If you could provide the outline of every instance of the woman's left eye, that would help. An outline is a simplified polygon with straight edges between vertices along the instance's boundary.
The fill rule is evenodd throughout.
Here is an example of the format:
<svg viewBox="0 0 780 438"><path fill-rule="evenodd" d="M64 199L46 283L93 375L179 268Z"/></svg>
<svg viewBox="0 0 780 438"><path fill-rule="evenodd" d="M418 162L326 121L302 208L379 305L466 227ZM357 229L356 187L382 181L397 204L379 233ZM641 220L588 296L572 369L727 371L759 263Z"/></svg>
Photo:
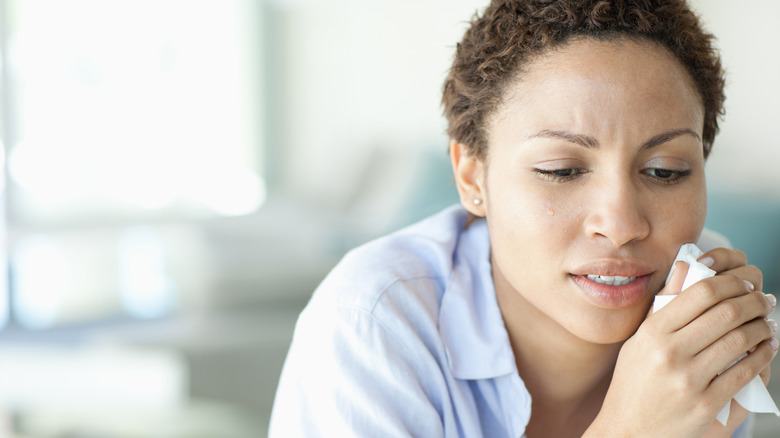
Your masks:
<svg viewBox="0 0 780 438"><path fill-rule="evenodd" d="M659 168L650 168L643 170L643 173L651 177L657 182L664 184L671 184L679 182L683 179L691 174L691 170L685 170L681 171Z"/></svg>

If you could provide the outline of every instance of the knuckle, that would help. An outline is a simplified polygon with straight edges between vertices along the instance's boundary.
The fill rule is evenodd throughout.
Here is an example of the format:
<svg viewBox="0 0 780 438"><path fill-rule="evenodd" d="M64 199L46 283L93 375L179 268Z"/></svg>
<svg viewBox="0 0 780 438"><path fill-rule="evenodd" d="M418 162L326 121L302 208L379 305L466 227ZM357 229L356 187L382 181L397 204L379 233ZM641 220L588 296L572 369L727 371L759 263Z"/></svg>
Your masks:
<svg viewBox="0 0 780 438"><path fill-rule="evenodd" d="M720 304L716 307L716 311L720 319L721 319L725 322L733 324L739 321L742 314L741 308L735 303L730 301L728 302L724 302Z"/></svg>
<svg viewBox="0 0 780 438"><path fill-rule="evenodd" d="M726 341L729 346L738 351L742 351L747 350L750 346L750 338L748 334L743 330L734 330L727 335Z"/></svg>
<svg viewBox="0 0 780 438"><path fill-rule="evenodd" d="M758 348L751 354L758 356L759 362L764 366L770 363L774 357L774 353L768 345L764 344L764 348Z"/></svg>
<svg viewBox="0 0 780 438"><path fill-rule="evenodd" d="M742 386L746 385L749 382L757 375L757 371L755 371L750 367L744 364L741 366L735 366L735 376L736 380L742 384Z"/></svg>
<svg viewBox="0 0 780 438"><path fill-rule="evenodd" d="M762 338L763 339L767 339L774 335L774 333L771 326L770 325L769 321L766 319L762 319L764 320L760 320L761 326L760 334Z"/></svg>
<svg viewBox="0 0 780 438"><path fill-rule="evenodd" d="M676 374L672 380L672 384L676 391L680 393L689 393L697 388L697 381L693 375L689 372L681 372Z"/></svg>
<svg viewBox="0 0 780 438"><path fill-rule="evenodd" d="M670 370L674 368L674 365L677 361L677 357L676 353L672 350L667 348L660 348L655 350L651 357L652 363L658 368L665 370Z"/></svg>
<svg viewBox="0 0 780 438"><path fill-rule="evenodd" d="M743 260L746 261L747 259L747 254L742 251L738 249L733 249L733 251L737 259L741 261Z"/></svg>
<svg viewBox="0 0 780 438"><path fill-rule="evenodd" d="M716 289L710 282L702 281L697 283L696 284L696 292L701 300L711 303L718 302L718 294Z"/></svg>
<svg viewBox="0 0 780 438"><path fill-rule="evenodd" d="M751 294L754 301L756 301L757 308L763 309L761 315L766 315L772 312L772 308L768 301L766 295L762 292L758 291Z"/></svg>
<svg viewBox="0 0 780 438"><path fill-rule="evenodd" d="M714 402L708 397L700 397L697 401L692 408L691 413L695 418L706 418L711 416L711 412L717 408Z"/></svg>
<svg viewBox="0 0 780 438"><path fill-rule="evenodd" d="M760 282L764 281L763 280L763 272L757 266L753 265L748 265L747 267L749 274L751 277L756 279Z"/></svg>
<svg viewBox="0 0 780 438"><path fill-rule="evenodd" d="M729 278L731 283L729 287L735 291L739 291L738 295L743 295L749 292L746 286L745 280L739 276L735 275L728 274L725 276ZM754 288L757 286L753 283ZM750 283L753 284L752 280Z"/></svg>

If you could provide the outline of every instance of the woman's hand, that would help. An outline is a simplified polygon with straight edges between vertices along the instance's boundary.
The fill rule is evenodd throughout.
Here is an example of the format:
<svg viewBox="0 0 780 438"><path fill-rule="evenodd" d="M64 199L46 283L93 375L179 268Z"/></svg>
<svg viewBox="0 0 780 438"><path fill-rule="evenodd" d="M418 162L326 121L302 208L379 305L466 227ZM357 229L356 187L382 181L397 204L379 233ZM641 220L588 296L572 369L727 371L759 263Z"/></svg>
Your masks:
<svg viewBox="0 0 780 438"><path fill-rule="evenodd" d="M760 291L763 285L761 272L755 266L746 266L746 256L738 251L720 248L707 253L699 259L704 262L708 258L717 275L699 282L679 293L688 266L680 261L662 294L679 294L676 299L647 319L623 346L619 355L611 384L600 412L589 431L617 431L622 436L652 436L675 437L727 436L745 419L747 413L743 408L734 409L726 427L714 422L717 414L734 396L760 372L766 383L769 377L769 364L777 350L777 341L773 338L775 331L765 318L773 309L775 302ZM719 375L721 371L747 351L747 356Z"/></svg>
<svg viewBox="0 0 780 438"><path fill-rule="evenodd" d="M726 426L717 421L713 421L704 436L708 438L723 437L731 437L736 429L747 419L749 412L741 406L735 400L731 400L730 405L730 413ZM769 383L771 375L771 363L769 363L758 373L765 386ZM768 294L767 298L774 311L776 303L776 298ZM718 272L724 271L730 267L713 265L712 269ZM773 335L776 335L777 326L775 321L772 321L770 327L773 331ZM737 252L739 256L738 260L745 256L741 253ZM762 282L759 282L758 290L762 290ZM774 347L772 358L776 353L776 347ZM755 348L749 351L751 354Z"/></svg>

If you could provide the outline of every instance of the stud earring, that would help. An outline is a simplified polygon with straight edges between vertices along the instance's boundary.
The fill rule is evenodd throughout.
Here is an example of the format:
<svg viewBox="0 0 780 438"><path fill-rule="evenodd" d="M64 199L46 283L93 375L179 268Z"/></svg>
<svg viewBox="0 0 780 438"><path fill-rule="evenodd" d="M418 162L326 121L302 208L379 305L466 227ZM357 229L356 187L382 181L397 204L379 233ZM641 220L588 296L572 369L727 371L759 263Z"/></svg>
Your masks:
<svg viewBox="0 0 780 438"><path fill-rule="evenodd" d="M482 201L481 199L477 198L476 197L473 201L473 204L477 206L481 205Z"/></svg>

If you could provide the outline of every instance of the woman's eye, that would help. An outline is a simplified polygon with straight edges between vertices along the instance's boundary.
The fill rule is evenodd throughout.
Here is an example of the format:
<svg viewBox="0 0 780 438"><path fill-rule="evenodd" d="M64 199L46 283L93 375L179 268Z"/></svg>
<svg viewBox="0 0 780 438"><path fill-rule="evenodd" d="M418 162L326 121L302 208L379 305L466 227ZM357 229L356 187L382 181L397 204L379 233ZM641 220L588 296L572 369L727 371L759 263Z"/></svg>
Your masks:
<svg viewBox="0 0 780 438"><path fill-rule="evenodd" d="M680 171L667 169L657 168L644 169L643 173L644 173L652 178L657 182L664 184L671 184L679 182L683 179L691 174L691 170L686 170Z"/></svg>
<svg viewBox="0 0 780 438"><path fill-rule="evenodd" d="M550 170L546 169L535 169L536 173L545 180L557 182L562 182L566 181L571 180L587 172L587 169L577 168L564 168L560 169L554 169Z"/></svg>

